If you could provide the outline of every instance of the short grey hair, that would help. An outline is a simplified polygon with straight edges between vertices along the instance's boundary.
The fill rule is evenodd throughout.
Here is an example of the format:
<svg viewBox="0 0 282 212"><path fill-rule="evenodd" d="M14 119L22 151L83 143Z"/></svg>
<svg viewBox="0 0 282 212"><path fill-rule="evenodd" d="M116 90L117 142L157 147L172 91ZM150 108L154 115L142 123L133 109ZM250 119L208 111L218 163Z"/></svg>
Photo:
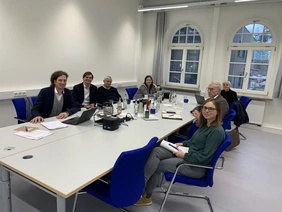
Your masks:
<svg viewBox="0 0 282 212"><path fill-rule="evenodd" d="M219 90L221 90L222 89L221 84L220 82L211 82L210 84L216 85Z"/></svg>
<svg viewBox="0 0 282 212"><path fill-rule="evenodd" d="M222 85L223 84L229 84L231 87L231 82L229 81L223 81Z"/></svg>
<svg viewBox="0 0 282 212"><path fill-rule="evenodd" d="M103 81L107 79L113 80L112 79L112 77L110 76L106 76L103 80Z"/></svg>

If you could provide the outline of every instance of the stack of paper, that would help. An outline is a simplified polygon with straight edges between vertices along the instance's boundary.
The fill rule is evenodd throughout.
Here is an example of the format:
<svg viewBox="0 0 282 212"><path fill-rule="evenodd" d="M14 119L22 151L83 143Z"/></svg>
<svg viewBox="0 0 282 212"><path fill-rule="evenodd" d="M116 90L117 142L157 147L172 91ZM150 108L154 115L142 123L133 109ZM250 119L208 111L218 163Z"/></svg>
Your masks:
<svg viewBox="0 0 282 212"><path fill-rule="evenodd" d="M47 136L51 135L52 133L52 132L44 130L35 130L31 132L29 132L19 131L15 133L14 134L22 137L34 140L38 140Z"/></svg>
<svg viewBox="0 0 282 212"><path fill-rule="evenodd" d="M56 120L57 121L46 122L42 122L41 125L42 125L48 129L50 130L62 128L68 127L68 125Z"/></svg>

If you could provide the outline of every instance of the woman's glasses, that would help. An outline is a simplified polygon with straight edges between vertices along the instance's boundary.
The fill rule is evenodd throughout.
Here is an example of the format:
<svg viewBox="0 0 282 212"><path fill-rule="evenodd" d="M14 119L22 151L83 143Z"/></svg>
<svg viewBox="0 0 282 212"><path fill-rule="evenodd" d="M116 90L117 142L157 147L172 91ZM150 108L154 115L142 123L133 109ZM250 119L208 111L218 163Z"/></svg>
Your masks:
<svg viewBox="0 0 282 212"><path fill-rule="evenodd" d="M209 112L217 110L215 109L217 108L203 106L202 109L202 110L206 111L204 110L208 110Z"/></svg>

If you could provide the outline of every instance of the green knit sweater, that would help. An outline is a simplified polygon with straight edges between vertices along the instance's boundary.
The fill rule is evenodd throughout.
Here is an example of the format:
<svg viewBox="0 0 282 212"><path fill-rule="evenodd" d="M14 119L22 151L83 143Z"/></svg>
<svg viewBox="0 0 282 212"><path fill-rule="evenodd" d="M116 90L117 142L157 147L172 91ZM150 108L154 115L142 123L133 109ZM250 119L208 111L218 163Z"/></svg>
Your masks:
<svg viewBox="0 0 282 212"><path fill-rule="evenodd" d="M225 133L222 127L223 126L213 127L209 127L206 125L199 127L199 128L194 134L191 139L187 140L183 142L183 146L189 147L189 151L185 155L183 160L188 161L194 163L204 164L208 164L212 158L215 152L225 139Z"/></svg>

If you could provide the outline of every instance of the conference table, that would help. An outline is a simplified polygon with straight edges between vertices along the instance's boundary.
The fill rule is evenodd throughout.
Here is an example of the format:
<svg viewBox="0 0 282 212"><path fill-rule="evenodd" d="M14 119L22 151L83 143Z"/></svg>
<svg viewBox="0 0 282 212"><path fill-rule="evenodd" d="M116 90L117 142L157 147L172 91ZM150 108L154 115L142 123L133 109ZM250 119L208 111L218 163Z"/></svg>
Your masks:
<svg viewBox="0 0 282 212"><path fill-rule="evenodd" d="M0 143L0 176L1 190L0 194L4 204L4 212L12 212L11 203L10 173L22 178L57 198L57 212L66 212L66 199L98 179L110 172L116 160L121 153L125 151L139 148L147 144L152 137L158 137L159 141L164 139L170 134L193 120L193 116L189 112L197 105L193 101L186 104L181 103L171 105L163 104L160 110L156 115L159 119L155 121L146 121L139 116L123 125L114 131L109 131L105 130L99 125L95 124L93 119L76 126L70 125L66 128L52 130L52 135L39 140L31 140L14 135L14 130L20 126L33 125L29 123L0 128L0 132L2 136ZM168 108L172 109L181 114L183 120L170 120L161 118L161 113ZM134 107L131 103L123 113L132 113ZM40 129L45 129L41 124L34 124ZM180 95L179 99L183 98ZM55 118L49 119L54 120Z"/></svg>

